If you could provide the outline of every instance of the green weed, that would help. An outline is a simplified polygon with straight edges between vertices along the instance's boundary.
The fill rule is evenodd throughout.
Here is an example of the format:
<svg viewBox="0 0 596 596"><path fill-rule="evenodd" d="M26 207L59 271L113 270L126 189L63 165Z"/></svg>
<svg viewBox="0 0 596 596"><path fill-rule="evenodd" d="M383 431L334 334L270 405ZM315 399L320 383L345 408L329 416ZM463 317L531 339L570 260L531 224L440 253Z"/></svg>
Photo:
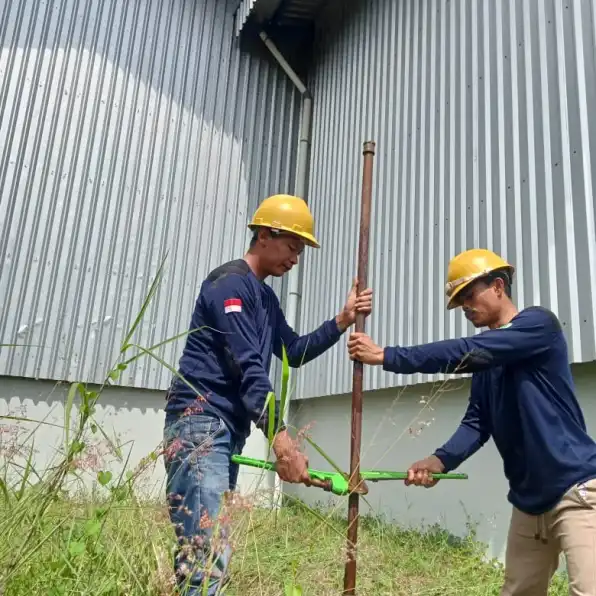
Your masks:
<svg viewBox="0 0 596 596"><path fill-rule="evenodd" d="M163 452L160 445L132 469L123 455L121 446L111 439L95 420L96 406L105 388L117 382L125 370L139 358L152 357L178 377L178 372L155 353L160 347L186 336L186 332L147 348L135 344L133 337L159 285L163 262L135 319L126 334L117 358L98 389L79 382L72 383L66 400L63 441L54 464L43 470L37 470L34 461L35 429L24 441L25 449L3 456L0 481L0 594L6 596L65 595L168 596L175 593L173 573L174 534L164 502L153 503L141 500L135 485L145 469L157 462ZM232 580L225 594L232 596L289 596L341 594L346 544L345 512L314 509L287 498L279 511L256 507L254 501L235 496L223 513L233 530L229 540L235 551L232 560ZM449 535L437 528L424 532L405 530L372 517L360 518L357 591L362 595L498 595L502 579L501 567L483 559L482 547L470 536L455 543ZM124 471L100 470L96 475L97 493L76 493L79 476L77 463L89 448L88 435L102 435ZM289 394L289 365L284 351L280 407L283 413ZM331 469L341 470L303 431L301 435L326 459ZM566 594L565 581L557 577L550 593L554 596ZM24 417L4 416L5 421L26 422ZM265 406L273 413L273 395ZM270 426L268 436L270 446L274 428ZM40 428L46 421L30 421Z"/></svg>

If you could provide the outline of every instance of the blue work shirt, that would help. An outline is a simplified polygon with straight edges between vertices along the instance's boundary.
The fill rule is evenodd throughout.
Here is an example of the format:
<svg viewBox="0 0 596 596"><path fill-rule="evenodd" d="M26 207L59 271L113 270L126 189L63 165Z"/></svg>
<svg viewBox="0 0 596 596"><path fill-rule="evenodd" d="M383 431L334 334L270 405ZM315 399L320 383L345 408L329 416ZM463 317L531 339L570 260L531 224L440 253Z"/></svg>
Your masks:
<svg viewBox="0 0 596 596"><path fill-rule="evenodd" d="M251 421L267 433L268 416L264 408L268 394L274 390L268 376L273 353L281 360L284 344L290 366L296 368L312 360L334 345L343 334L333 317L311 333L300 336L289 326L282 311L277 297L271 287L258 279L244 260L238 259L227 263L212 271L203 283L196 301L190 327L191 332L187 337L178 371L189 384L174 376L167 398L166 412L178 414L196 411L213 414L223 419L234 434L246 438L250 432ZM276 405L276 426L279 418L279 401Z"/></svg>
<svg viewBox="0 0 596 596"><path fill-rule="evenodd" d="M384 369L397 373L473 373L469 403L461 424L454 434L435 454L444 464L447 472L453 470L477 451L492 437L503 460L505 473L510 485L508 499L516 507L527 514L538 515L550 510L572 486L596 477L596 444L587 432L584 418L576 397L568 356L567 344L559 320L547 309L534 306L519 312L508 325L467 338L441 341L409 348L391 347L385 349Z"/></svg>

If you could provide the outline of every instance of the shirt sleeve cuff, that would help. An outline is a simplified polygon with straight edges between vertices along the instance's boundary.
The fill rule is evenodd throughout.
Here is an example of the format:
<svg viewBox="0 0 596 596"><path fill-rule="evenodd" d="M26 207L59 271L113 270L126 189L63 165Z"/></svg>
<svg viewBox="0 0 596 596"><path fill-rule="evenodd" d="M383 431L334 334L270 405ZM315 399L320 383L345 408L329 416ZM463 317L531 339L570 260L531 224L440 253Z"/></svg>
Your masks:
<svg viewBox="0 0 596 596"><path fill-rule="evenodd" d="M461 463L460 459L446 452L443 448L440 448L435 451L433 455L439 459L443 464L445 473L448 473L456 469Z"/></svg>
<svg viewBox="0 0 596 596"><path fill-rule="evenodd" d="M396 369L395 360L395 349L392 347L385 347L384 350L383 365L382 367L384 371L397 373L400 372Z"/></svg>
<svg viewBox="0 0 596 596"><path fill-rule="evenodd" d="M333 318L327 321L327 324L330 336L335 340L339 340L346 330L342 331L339 327L335 316Z"/></svg>
<svg viewBox="0 0 596 596"><path fill-rule="evenodd" d="M256 423L256 427L264 433L266 437L268 437L269 427L269 419L268 415L267 415L260 418ZM285 430L287 430L287 426L282 417L276 416L274 423L274 433L277 434Z"/></svg>

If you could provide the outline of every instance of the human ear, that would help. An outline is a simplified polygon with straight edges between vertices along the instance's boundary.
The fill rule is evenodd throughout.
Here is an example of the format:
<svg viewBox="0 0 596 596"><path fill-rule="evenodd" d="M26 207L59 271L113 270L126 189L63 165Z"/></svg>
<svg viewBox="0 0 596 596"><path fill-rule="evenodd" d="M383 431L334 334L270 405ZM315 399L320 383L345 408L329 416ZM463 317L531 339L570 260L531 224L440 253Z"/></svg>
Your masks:
<svg viewBox="0 0 596 596"><path fill-rule="evenodd" d="M505 284L502 278L496 278L493 283L494 283L496 293L499 298L503 297L505 293Z"/></svg>
<svg viewBox="0 0 596 596"><path fill-rule="evenodd" d="M270 237L269 231L265 228L261 228L259 231L258 236L258 241L261 245L262 246L266 246L268 241Z"/></svg>

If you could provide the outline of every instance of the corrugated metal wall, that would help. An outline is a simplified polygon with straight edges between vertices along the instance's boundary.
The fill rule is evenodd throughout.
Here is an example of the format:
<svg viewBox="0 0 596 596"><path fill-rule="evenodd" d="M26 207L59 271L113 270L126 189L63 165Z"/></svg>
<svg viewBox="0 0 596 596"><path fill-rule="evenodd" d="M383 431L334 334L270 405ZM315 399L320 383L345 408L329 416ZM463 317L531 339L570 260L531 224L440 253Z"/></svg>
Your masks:
<svg viewBox="0 0 596 596"><path fill-rule="evenodd" d="M240 34L246 22L250 16L253 10L257 0L240 0L239 5L235 14L235 34L238 35Z"/></svg>
<svg viewBox="0 0 596 596"><path fill-rule="evenodd" d="M443 289L448 259L461 250L481 246L496 250L519 267L515 295L519 305L541 304L554 310L564 324L574 362L595 359L596 267L593 179L596 169L596 120L591 113L596 97L594 1L512 0L365 0L331 4L328 26L320 32L317 65L311 82L315 104L313 155L310 195L322 244L321 252L306 252L302 328L312 328L341 306L356 265L363 140L377 141L369 281L376 291L375 314L367 328L379 343L409 345L473 333L460 313L446 313ZM343 342L329 354L306 367L301 374L301 395L308 396L346 392L351 389L351 368ZM367 367L364 385L370 389L423 380L421 376L402 378Z"/></svg>
<svg viewBox="0 0 596 596"><path fill-rule="evenodd" d="M240 53L233 26L238 1L206 0L108 0L96 3L90 0L18 0L1 4L0 22L0 342L44 346L1 350L0 374L56 379L102 381L128 328L138 312L164 255L168 252L164 282L135 338L144 347L186 330L199 286L206 272L223 261L242 255L247 243L246 220L264 195L293 189L299 98L283 72ZM171 374L154 360L145 359L124 376L124 382L138 387L165 388ZM181 342L159 352L168 363L177 366Z"/></svg>

